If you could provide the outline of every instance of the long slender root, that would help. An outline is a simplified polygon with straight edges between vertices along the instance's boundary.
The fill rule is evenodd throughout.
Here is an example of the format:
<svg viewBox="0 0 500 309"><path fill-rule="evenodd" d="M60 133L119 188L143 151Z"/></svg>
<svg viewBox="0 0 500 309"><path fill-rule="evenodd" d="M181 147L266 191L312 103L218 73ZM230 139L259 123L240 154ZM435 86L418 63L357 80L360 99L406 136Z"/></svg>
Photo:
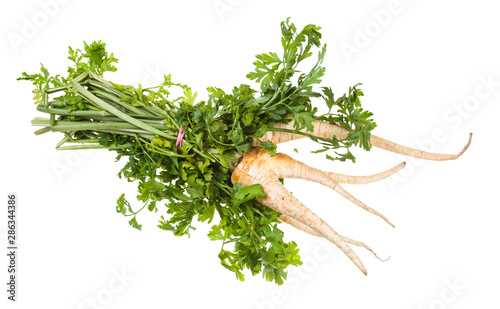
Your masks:
<svg viewBox="0 0 500 309"><path fill-rule="evenodd" d="M385 259L381 259L371 248L364 243L349 238L345 236L342 236L344 240L345 241L350 244L356 245L357 246L362 247L369 251L378 259L383 262L385 262L390 259L390 255L389 257Z"/></svg>
<svg viewBox="0 0 500 309"><path fill-rule="evenodd" d="M390 169L376 174L365 176L353 176L342 174L335 173L331 172L327 172L328 176L333 180L338 183L353 184L366 184L379 181L391 176L406 166L406 162L403 162L398 165Z"/></svg>
<svg viewBox="0 0 500 309"><path fill-rule="evenodd" d="M278 217L279 220L292 226L302 231L314 236L320 237L324 237L323 235L306 225L297 220L283 214Z"/></svg>
<svg viewBox="0 0 500 309"><path fill-rule="evenodd" d="M421 159L441 161L448 160L454 160L460 157L470 145L472 137L472 133L470 133L468 142L458 154L444 154L428 152L400 145L374 135L371 135L370 142L372 146L396 153L405 155ZM348 134L348 130L336 125L317 120L313 122L314 127L314 131L309 133L315 136L326 138L331 138L333 135L340 139L346 138ZM304 138L307 137L303 135L285 132L268 131L261 139L263 141L268 140L276 144ZM294 130L293 125L294 121L293 120L288 123L275 123L275 128ZM305 129L303 132L307 132Z"/></svg>
<svg viewBox="0 0 500 309"><path fill-rule="evenodd" d="M357 199L349 193L343 189L340 185L335 186L335 191L342 195L342 196L346 198L363 209L381 218L394 228L395 226L382 214L375 210L370 207L369 207Z"/></svg>
<svg viewBox="0 0 500 309"><path fill-rule="evenodd" d="M278 218L279 220L292 226L302 231L314 236L320 237L324 237L324 236L297 220L292 218L285 215L280 215ZM386 259L381 259L369 246L362 242L357 241L345 236L341 235L340 235L345 242L354 245L365 248L365 249L369 251L378 259L384 262L391 258L390 257Z"/></svg>
<svg viewBox="0 0 500 309"><path fill-rule="evenodd" d="M363 243L339 234L324 221L296 198L280 183L279 178L296 178L316 182L329 187L365 210L378 216L394 227L387 218L375 210L362 203L342 188L338 183L357 184L363 184L378 181L390 176L404 167L405 162L383 172L367 176L350 176L342 174L331 173L316 169L283 154L278 154L272 157L265 151L257 147L245 154L240 162L235 167L231 177L233 183L240 183L246 186L259 183L267 196L258 200L259 203L281 213L278 219L312 235L325 238L337 246L366 275L366 269L361 261L348 244L362 247L371 252L381 260L370 247ZM472 133L470 133L468 142L462 150L456 155L427 152L400 145L373 135L370 140L372 146L400 154L422 159L441 161L457 159L464 153L471 143ZM344 128L322 121L313 121L314 132L303 131L318 137L330 138L334 136L339 139L347 138L349 132ZM277 144L307 137L301 134L279 131L268 131L261 139L261 141L270 141ZM288 123L275 123L274 128L293 130L293 120ZM255 141L253 146L258 146L259 142Z"/></svg>
<svg viewBox="0 0 500 309"><path fill-rule="evenodd" d="M278 177L273 173L273 169L269 166L270 160L265 155L267 152L257 148L245 154L245 155L240 163L234 171L231 178L233 183L238 182L246 186L251 185L259 182L267 196L258 200L261 204L299 221L322 235L344 252L357 267L366 275L367 271L360 259L338 233L323 220L303 204L285 189L279 181Z"/></svg>
<svg viewBox="0 0 500 309"><path fill-rule="evenodd" d="M452 154L447 154L433 153L415 149L400 145L373 135L370 140L372 146L383 149L400 154L422 159L440 161L450 160L454 160L458 158L466 151L470 144L472 139L472 133L470 133L468 142L460 152L456 155Z"/></svg>
<svg viewBox="0 0 500 309"><path fill-rule="evenodd" d="M279 153L272 157L265 153L262 155L267 156L273 165L274 174L280 178L296 178L316 182L326 186L332 189L358 206L367 211L381 218L394 228L394 225L382 214L361 202L342 188L338 183L331 179L327 173L321 170L309 166L301 162L296 160L285 154Z"/></svg>

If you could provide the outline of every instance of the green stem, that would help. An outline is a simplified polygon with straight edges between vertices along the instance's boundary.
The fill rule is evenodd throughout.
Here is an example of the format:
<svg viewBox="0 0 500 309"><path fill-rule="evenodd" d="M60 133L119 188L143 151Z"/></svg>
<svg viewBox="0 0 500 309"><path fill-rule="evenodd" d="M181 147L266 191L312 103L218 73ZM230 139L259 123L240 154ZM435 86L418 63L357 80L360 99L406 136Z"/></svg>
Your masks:
<svg viewBox="0 0 500 309"><path fill-rule="evenodd" d="M95 139L85 139L73 140L69 140L65 142L67 143L93 143L98 144L99 142L97 138L93 138Z"/></svg>
<svg viewBox="0 0 500 309"><path fill-rule="evenodd" d="M98 76L92 75L91 78L96 80L96 81L100 82L100 84L96 82L92 81L89 83L92 85L113 93L119 97L124 96L126 95L114 87L113 83L110 82ZM148 114L157 116L162 118L166 116L166 112L161 109L153 103L152 102L150 107L144 107L143 110L146 110Z"/></svg>
<svg viewBox="0 0 500 309"><path fill-rule="evenodd" d="M105 111L81 110L70 111L66 109L54 108L51 107L47 108L41 104L37 105L37 110L43 112L47 113L60 115L77 116L85 117L89 118L96 117L101 117L112 116L114 115Z"/></svg>
<svg viewBox="0 0 500 309"><path fill-rule="evenodd" d="M36 135L40 135L51 131L50 128L51 127L46 126L48 127L45 127L35 131L34 134Z"/></svg>
<svg viewBox="0 0 500 309"><path fill-rule="evenodd" d="M306 136L306 137L322 139L321 137L318 137L308 133L303 132L290 129L280 128L268 128L267 131L273 131L291 133Z"/></svg>
<svg viewBox="0 0 500 309"><path fill-rule="evenodd" d="M98 98L80 85L74 81L72 83L74 88L82 94L86 98L103 109L128 122L138 127L155 134L160 136L165 137L170 139L172 136L164 132L157 129L152 126L138 120L122 112Z"/></svg>
<svg viewBox="0 0 500 309"><path fill-rule="evenodd" d="M59 120L51 127L53 132L75 131L79 131L83 130L94 131L106 129L138 129L137 126L131 124L126 122L107 122L85 121L69 121ZM50 124L50 120L49 119L37 117L31 122L35 126L46 126ZM153 128L168 130L169 128L167 125L151 124ZM169 134L165 133L169 139L173 140L177 138L173 134Z"/></svg>
<svg viewBox="0 0 500 309"><path fill-rule="evenodd" d="M108 150L116 149L120 149L129 147L132 144L127 144L116 146L106 146L93 144L89 145L87 144L83 144L85 145L77 145L65 146L55 147L59 150L68 150L87 149L110 149Z"/></svg>
<svg viewBox="0 0 500 309"><path fill-rule="evenodd" d="M145 115L150 116L154 116L150 113L147 113L143 110L131 105L125 103L117 97L105 91L103 91L98 89L94 89L90 92L103 99L103 100L106 99L122 107L134 114L140 115L143 116Z"/></svg>
<svg viewBox="0 0 500 309"><path fill-rule="evenodd" d="M150 146L151 147L149 150L162 154L170 156L173 156L187 158L195 156L193 155L195 154L189 155L184 155L175 153L164 149L157 146L142 139L138 139L142 142Z"/></svg>
<svg viewBox="0 0 500 309"><path fill-rule="evenodd" d="M124 122L124 120L120 118L116 117L112 114L108 112L101 110L69 110L62 108L53 108L51 107L47 108L40 104L37 106L37 110L45 113L61 115L70 116L75 116L94 119L107 119L120 121ZM159 124L164 125L167 124L159 117L144 115L135 115L135 114L131 117L138 118L145 118L140 120L147 123Z"/></svg>

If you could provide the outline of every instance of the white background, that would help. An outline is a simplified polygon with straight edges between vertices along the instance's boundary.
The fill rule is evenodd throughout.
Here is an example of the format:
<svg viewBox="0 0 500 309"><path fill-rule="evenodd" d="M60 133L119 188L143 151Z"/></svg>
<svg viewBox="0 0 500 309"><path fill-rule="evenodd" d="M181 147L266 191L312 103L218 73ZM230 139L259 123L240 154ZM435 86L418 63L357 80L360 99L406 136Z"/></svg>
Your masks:
<svg viewBox="0 0 500 309"><path fill-rule="evenodd" d="M199 308L449 308L499 308L499 261L498 140L500 57L498 6L495 1L357 1L353 2L216 0L198 1L40 1L4 1L1 11L1 110L2 150L0 199L6 202L9 191L19 193L18 224L19 228L18 303L7 302L7 253L0 255L1 308ZM103 40L119 60L118 72L104 76L120 83L154 85L164 73L171 73L174 80L189 84L203 100L206 87L214 85L229 91L232 86L249 82L245 78L257 53L280 50L280 22L290 16L299 29L311 22L322 27L323 41L329 45L324 65L327 69L323 84L332 86L338 96L357 82L363 83L363 105L373 113L378 125L375 134L408 146L446 153L457 153L467 141L469 131L475 134L470 148L459 160L443 162L413 160L375 148L371 153L356 149L357 164L331 162L307 152L316 146L304 141L281 145L278 149L317 168L356 175L372 174L407 160L407 167L389 180L367 185L345 185L346 189L370 206L382 212L396 225L395 229L322 186L301 181L285 181L290 191L341 233L369 244L382 257L392 256L384 264L359 247L354 249L369 270L366 278L334 245L282 225L287 239L297 241L305 265L290 271L288 283L279 286L248 274L242 283L220 265L217 255L221 245L206 238L209 226L201 223L190 238L178 238L155 227L158 213L139 216L143 231L130 228L125 218L115 212L115 201L123 191L133 202L137 186L115 177L124 162L115 162L113 153L96 151L78 152L55 151L54 146L63 136L51 133L36 137L29 120L40 115L32 104L31 84L14 80L24 71L37 72L41 61L52 74L64 74L69 62L66 58L68 45L81 49L84 41ZM6 207L1 208L1 247L6 248ZM489 89L480 81L490 79Z"/></svg>

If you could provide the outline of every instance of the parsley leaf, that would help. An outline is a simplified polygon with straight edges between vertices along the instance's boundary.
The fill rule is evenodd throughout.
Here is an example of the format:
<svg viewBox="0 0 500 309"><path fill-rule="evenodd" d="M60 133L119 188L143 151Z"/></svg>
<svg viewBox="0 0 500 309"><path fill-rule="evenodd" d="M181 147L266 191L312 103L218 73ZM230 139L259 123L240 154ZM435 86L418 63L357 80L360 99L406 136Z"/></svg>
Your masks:
<svg viewBox="0 0 500 309"><path fill-rule="evenodd" d="M313 152L326 154L327 160L356 161L350 150L353 145L370 150L370 133L376 126L371 113L361 107L360 99L363 95L358 84L350 88L347 94L336 98L331 87L321 86L326 72L323 63L327 48L321 41L320 27L309 23L299 31L289 18L281 23L281 50L258 54L254 63L255 69L246 75L250 82L258 83L258 91L247 84L238 85L227 91L216 87L207 87L208 99L203 102L188 85L173 81L171 75L165 74L162 84L149 88L114 83L103 78L105 72L115 72L118 61L112 53L108 53L104 41L83 42L83 50L69 47L68 56L70 63L65 75L54 75L42 64L39 72L34 74L23 73L18 79L32 82L34 98L38 110L49 114L49 119L35 118L32 123L43 128L36 133L61 132L64 136L56 149L105 149L115 152L117 161L124 165L117 176L128 181L137 183L137 201L143 204L136 211L122 193L116 201L116 211L126 217L131 227L142 230L136 216L145 209L153 213L161 212L157 227L178 236L189 236L195 229L196 221L212 224L208 238L222 243L218 256L222 266L233 272L238 280L243 280L246 269L253 275L261 273L266 280L281 284L286 280L288 266L301 265L299 250L295 242L284 240L284 234L279 228L279 213L259 204L257 200L266 196L260 184L245 187L231 182L231 168L237 165L240 157L252 149L256 138L260 146L272 155L276 155L276 144L258 139L271 130L304 134L323 147ZM321 120L342 126L351 133L343 140L336 137L318 138L300 130L314 131L314 120ZM292 118L295 124L293 130L275 129L274 122L289 122ZM325 115L317 115L318 108L314 105L318 102L326 104L328 111ZM305 60L316 54L316 59L311 68L304 68Z"/></svg>

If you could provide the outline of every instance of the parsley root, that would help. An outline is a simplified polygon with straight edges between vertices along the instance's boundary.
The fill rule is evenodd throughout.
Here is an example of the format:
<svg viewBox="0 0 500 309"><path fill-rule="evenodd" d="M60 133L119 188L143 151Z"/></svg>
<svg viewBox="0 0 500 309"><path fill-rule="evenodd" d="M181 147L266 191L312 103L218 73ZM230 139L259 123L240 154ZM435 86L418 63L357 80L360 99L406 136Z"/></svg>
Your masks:
<svg viewBox="0 0 500 309"><path fill-rule="evenodd" d="M282 214L278 218L279 220L292 226L298 229L314 236L322 237L324 236L320 233L315 231L315 230L301 222L288 216ZM357 241L342 235L340 235L342 238L346 243L361 247L371 252L375 255L375 257L382 261L387 261L388 259L383 260L379 258L375 252L368 246L364 243Z"/></svg>
<svg viewBox="0 0 500 309"><path fill-rule="evenodd" d="M246 186L257 184L261 185L266 195L264 198L258 199L259 203L282 214L278 219L310 234L326 238L342 250L361 271L366 275L366 269L358 257L348 245L348 243L363 247L375 254L367 245L341 236L319 217L286 190L279 179L294 178L316 182L331 188L362 208L380 217L393 227L395 227L386 217L375 210L367 206L348 193L340 186L338 182L355 183L366 183L383 179L391 175L405 166L404 162L393 168L384 172L369 176L350 176L330 173L311 167L284 154L279 153L271 157L269 153L259 148L255 149L245 154L233 173L231 179L233 183L240 183ZM448 155L424 152L395 144L372 135L371 140L375 140L381 148L394 152L429 160L447 160L459 158L471 143L471 134L468 142L462 151L457 155ZM347 134L342 128L321 122L315 121L315 128L311 134L315 136L327 136L331 134ZM264 139L282 143L303 137L302 135L286 132L270 132ZM278 128L285 129L292 126L278 124Z"/></svg>
<svg viewBox="0 0 500 309"><path fill-rule="evenodd" d="M115 152L117 161L124 159L125 163L118 176L137 183L137 200L144 204L137 209L121 194L117 200L116 211L128 218L129 225L141 231L137 216L143 210L163 213L158 220L158 227L177 236L189 235L197 221L213 223L207 237L223 244L218 255L222 266L233 272L238 280L243 280L245 268L253 275L261 273L266 280L282 284L286 278L286 267L302 265L296 243L285 239L278 225L285 222L307 233L325 238L337 246L366 275L366 268L349 245L361 247L375 254L366 244L341 235L286 190L280 179L294 178L317 182L335 191L359 207L379 217L394 227L386 217L349 194L340 184L366 184L387 178L404 167L404 162L388 170L370 176L352 176L315 169L284 154L276 153L277 144L307 137L323 147L312 152L325 153L328 160L356 161L350 150L354 145L368 151L373 146L409 156L432 160L449 160L459 158L470 144L470 140L458 156L425 152L402 146L370 134L376 126L372 113L362 108L360 99L363 95L359 84L350 87L344 95L335 97L331 87L319 87L326 70L322 65L327 46L321 43L320 27L310 24L299 31L289 19L281 23L282 55L272 52L256 55L255 70L247 74L248 79L258 83L259 91L244 83L227 92L217 87L207 87L208 100L197 100L197 94L188 85L172 81L171 75L165 75L162 84L153 87L133 86L114 83L104 78L104 73L116 71L117 58L107 52L103 42L84 43L84 50L69 48L69 65L66 76L52 75L42 64L40 73L24 74L18 79L31 81L37 110L49 116L33 118L32 125L42 127L34 133L58 132L64 136L56 146L57 150L103 149ZM302 72L303 61L313 55L313 49L317 49L317 59L309 70ZM325 114L318 114L318 102L328 109ZM182 95L173 96L177 89Z"/></svg>
<svg viewBox="0 0 500 309"><path fill-rule="evenodd" d="M374 135L371 135L370 140L371 146L404 155L421 159L438 161L453 160L458 158L466 151L470 144L472 139L472 133L470 133L468 141L461 151L457 155L447 154L433 153L415 149L397 144ZM263 141L270 141L275 144L282 143L299 139L305 138L308 136L294 133L294 121L291 119L289 123L275 123L274 128L269 130L260 140ZM302 130L301 133L306 133L316 137L329 138L327 137L336 136L337 138L344 139L349 135L349 131L338 125L318 120L312 122L314 127L313 131Z"/></svg>

